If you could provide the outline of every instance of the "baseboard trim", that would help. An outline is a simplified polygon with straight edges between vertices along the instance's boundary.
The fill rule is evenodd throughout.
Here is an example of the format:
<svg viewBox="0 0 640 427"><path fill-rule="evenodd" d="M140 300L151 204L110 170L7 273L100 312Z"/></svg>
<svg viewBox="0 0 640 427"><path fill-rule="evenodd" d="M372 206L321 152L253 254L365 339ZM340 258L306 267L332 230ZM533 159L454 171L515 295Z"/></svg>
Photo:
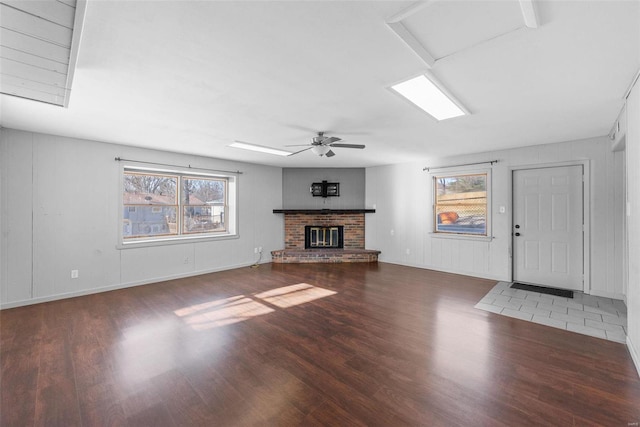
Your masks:
<svg viewBox="0 0 640 427"><path fill-rule="evenodd" d="M489 280L512 282L508 279L505 279L498 276L488 275L476 272L457 271L448 269L438 268L432 266L410 263L396 261L384 260L379 259L379 262L403 266L423 269L436 271L446 273L448 273L477 278L481 278Z"/></svg>
<svg viewBox="0 0 640 427"><path fill-rule="evenodd" d="M248 267L256 264L253 262L251 263L245 263L192 272L159 277L137 281L118 284L78 291L41 297L13 302L1 303L0 310L8 309L37 304L99 293L139 286L147 285L155 283L212 273L216 272ZM272 261L265 260L259 264L266 264Z"/></svg>
<svg viewBox="0 0 640 427"><path fill-rule="evenodd" d="M636 348L628 335L627 334L626 342L628 350L634 363L639 377L640 377L640 358L638 352Z"/></svg>
<svg viewBox="0 0 640 427"><path fill-rule="evenodd" d="M626 303L626 299L624 295L622 294L603 291L602 291L591 289L588 294L595 296L608 298L625 301L625 305Z"/></svg>

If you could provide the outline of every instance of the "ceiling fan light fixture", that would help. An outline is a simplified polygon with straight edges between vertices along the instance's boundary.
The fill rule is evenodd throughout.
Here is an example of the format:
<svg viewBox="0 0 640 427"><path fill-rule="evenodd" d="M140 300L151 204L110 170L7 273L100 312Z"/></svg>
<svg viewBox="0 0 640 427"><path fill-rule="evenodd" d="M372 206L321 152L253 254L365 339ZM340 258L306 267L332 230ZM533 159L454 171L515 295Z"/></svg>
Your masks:
<svg viewBox="0 0 640 427"><path fill-rule="evenodd" d="M330 151L330 147L322 145L316 145L318 146L314 146L311 150L313 153L319 156L322 156L326 154Z"/></svg>
<svg viewBox="0 0 640 427"><path fill-rule="evenodd" d="M469 112L461 106L459 102L455 101L451 95L449 95L441 84L436 83L434 79L425 75L420 75L392 86L393 90L439 121L469 114Z"/></svg>
<svg viewBox="0 0 640 427"><path fill-rule="evenodd" d="M288 156L292 154L291 152L272 148L243 142L239 141L235 141L235 142L229 145L229 147L237 148L242 149L259 152L277 155L282 156Z"/></svg>

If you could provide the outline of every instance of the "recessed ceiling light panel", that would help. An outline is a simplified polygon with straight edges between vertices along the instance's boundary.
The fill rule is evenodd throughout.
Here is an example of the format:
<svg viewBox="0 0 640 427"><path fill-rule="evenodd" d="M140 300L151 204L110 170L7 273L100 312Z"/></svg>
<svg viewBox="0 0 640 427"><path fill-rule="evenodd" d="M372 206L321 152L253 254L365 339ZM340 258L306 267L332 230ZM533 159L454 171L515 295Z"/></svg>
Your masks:
<svg viewBox="0 0 640 427"><path fill-rule="evenodd" d="M239 141L236 141L228 146L230 147L248 150L277 155L282 156L288 156L292 154L291 152L272 148L243 142Z"/></svg>
<svg viewBox="0 0 640 427"><path fill-rule="evenodd" d="M443 89L431 79L424 75L419 76L391 86L393 90L404 97L439 121L455 117L462 116L468 113L458 102L454 101L452 97L445 93Z"/></svg>

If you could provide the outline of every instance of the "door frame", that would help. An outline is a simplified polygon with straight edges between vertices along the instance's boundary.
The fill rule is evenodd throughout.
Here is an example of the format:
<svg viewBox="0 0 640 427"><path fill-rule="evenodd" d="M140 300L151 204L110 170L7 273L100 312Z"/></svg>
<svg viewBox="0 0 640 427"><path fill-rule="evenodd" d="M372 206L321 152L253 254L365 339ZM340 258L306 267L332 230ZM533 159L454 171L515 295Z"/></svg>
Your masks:
<svg viewBox="0 0 640 427"><path fill-rule="evenodd" d="M509 227L511 238L509 241L509 255L511 259L509 266L510 271L509 276L513 283L515 270L514 265L515 260L514 253L514 238L513 234L514 220L513 216L514 210L514 171L532 169L540 169L569 166L582 166L583 174L583 189L582 206L584 226L583 227L583 287L582 292L590 295L591 287L590 275L591 271L590 257L591 253L590 235L591 221L591 202L590 204L591 187L590 160L576 160L571 161L509 166L509 205L511 208L511 214L509 217Z"/></svg>

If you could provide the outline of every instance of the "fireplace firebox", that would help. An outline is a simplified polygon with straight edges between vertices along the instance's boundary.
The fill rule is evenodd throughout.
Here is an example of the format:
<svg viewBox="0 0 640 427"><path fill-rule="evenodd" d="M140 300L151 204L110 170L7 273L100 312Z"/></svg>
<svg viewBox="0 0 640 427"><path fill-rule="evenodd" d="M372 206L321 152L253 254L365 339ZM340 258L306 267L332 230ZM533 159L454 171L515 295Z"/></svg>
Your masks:
<svg viewBox="0 0 640 427"><path fill-rule="evenodd" d="M344 226L336 225L332 226L305 226L305 249L329 249L344 248Z"/></svg>

